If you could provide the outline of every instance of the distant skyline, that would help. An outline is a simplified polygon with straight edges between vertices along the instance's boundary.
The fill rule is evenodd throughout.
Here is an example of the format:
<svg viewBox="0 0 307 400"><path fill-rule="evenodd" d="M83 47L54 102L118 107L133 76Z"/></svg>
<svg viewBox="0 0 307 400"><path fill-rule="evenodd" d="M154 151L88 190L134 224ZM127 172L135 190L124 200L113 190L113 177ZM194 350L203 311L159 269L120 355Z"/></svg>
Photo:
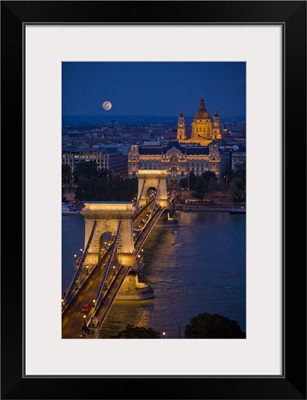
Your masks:
<svg viewBox="0 0 307 400"><path fill-rule="evenodd" d="M199 106L199 101L202 95L205 101L205 105L211 116L217 106L220 116L246 116L246 66L245 62L62 62L62 115L78 115L127 116L131 115L158 116L178 116L181 107L185 117L192 117ZM105 101L109 101L113 104L111 110L106 110L101 106Z"/></svg>

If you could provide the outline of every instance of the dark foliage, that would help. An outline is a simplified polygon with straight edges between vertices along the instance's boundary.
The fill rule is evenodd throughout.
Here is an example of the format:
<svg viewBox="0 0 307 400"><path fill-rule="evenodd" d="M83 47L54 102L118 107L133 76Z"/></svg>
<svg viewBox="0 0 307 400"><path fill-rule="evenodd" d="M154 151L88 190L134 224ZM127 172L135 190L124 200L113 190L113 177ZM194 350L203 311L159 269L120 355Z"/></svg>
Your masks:
<svg viewBox="0 0 307 400"><path fill-rule="evenodd" d="M107 169L102 169L98 170L97 167L96 162L91 161L89 162L81 163L77 165L74 175L74 181L76 185L75 198L80 201L131 201L137 195L138 185L137 179L127 179L117 175L113 175L111 171Z"/></svg>
<svg viewBox="0 0 307 400"><path fill-rule="evenodd" d="M232 320L218 314L203 313L196 316L192 318L190 324L187 325L185 331L185 338L246 338L245 332L242 331L239 325L236 321Z"/></svg>
<svg viewBox="0 0 307 400"><path fill-rule="evenodd" d="M151 328L139 327L128 324L125 329L120 332L115 336L112 338L161 338L161 336L159 332L155 331Z"/></svg>

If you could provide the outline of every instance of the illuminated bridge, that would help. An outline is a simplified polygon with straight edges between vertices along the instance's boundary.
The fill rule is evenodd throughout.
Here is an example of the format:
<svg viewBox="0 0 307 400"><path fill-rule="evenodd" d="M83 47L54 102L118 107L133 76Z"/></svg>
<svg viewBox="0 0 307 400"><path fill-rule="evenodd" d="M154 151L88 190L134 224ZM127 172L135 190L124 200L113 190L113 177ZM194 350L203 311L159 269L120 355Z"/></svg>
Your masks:
<svg viewBox="0 0 307 400"><path fill-rule="evenodd" d="M81 212L85 221L85 234L84 249L80 258L73 278L63 294L62 303L62 338L97 338L104 322L115 300L140 300L154 297L153 289L149 286L138 281L138 276L143 267L142 249L146 239L165 210L169 208L175 197L167 194L166 183L166 171L142 170L138 175L138 195L135 202L85 202L85 207Z"/></svg>

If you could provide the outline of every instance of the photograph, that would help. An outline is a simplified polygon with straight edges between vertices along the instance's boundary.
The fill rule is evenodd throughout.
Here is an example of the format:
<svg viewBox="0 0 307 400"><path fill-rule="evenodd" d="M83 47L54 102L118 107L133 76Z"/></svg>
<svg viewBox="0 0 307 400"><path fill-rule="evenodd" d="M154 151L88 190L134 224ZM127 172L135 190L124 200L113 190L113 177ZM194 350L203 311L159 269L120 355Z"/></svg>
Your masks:
<svg viewBox="0 0 307 400"><path fill-rule="evenodd" d="M246 233L246 66L244 62L63 62L62 71L62 338L162 338L166 339L211 338L246 338Z"/></svg>

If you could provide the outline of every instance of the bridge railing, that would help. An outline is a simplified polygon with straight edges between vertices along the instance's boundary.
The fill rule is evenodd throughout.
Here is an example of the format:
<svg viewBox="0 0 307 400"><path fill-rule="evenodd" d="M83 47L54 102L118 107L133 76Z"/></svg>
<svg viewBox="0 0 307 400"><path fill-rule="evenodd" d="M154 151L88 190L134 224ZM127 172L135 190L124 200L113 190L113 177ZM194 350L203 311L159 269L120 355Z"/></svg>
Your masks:
<svg viewBox="0 0 307 400"><path fill-rule="evenodd" d="M147 221L142 230L137 237L135 241L135 250L136 248L135 254L138 255L145 241L149 234L152 230L155 224L164 211L167 207L158 207L152 214L151 218ZM168 200L168 204L170 204L174 198L175 197L170 197Z"/></svg>
<svg viewBox="0 0 307 400"><path fill-rule="evenodd" d="M148 207L154 200L155 199L150 199L144 206L136 211L133 218L134 220L142 213L144 209Z"/></svg>
<svg viewBox="0 0 307 400"><path fill-rule="evenodd" d="M137 198L136 209L137 210L138 210L139 204L142 197L143 192L145 184L145 180L144 179L141 191L139 197Z"/></svg>
<svg viewBox="0 0 307 400"><path fill-rule="evenodd" d="M157 188L154 200L151 211L153 213L154 210L156 205L159 192L160 184L160 180L159 178Z"/></svg>
<svg viewBox="0 0 307 400"><path fill-rule="evenodd" d="M129 268L125 268L121 266L117 273L116 277L111 284L110 288L111 294L108 298L106 306L104 310L96 308L95 309L92 315L98 318L97 334L100 330L101 330L102 326L105 321L110 310L115 300L118 293L121 288L124 281L127 275L129 274L130 270ZM90 318L88 322L90 323ZM117 286L116 290L115 287L115 286Z"/></svg>
<svg viewBox="0 0 307 400"><path fill-rule="evenodd" d="M134 219L138 216L137 215L141 213L141 211L151 203L152 203L150 214L153 215L155 209L157 204L158 192L159 194L160 179L159 179L157 187L157 190L154 198L149 201L144 208L135 214ZM145 229L147 225L150 221L150 219L148 219L143 226L139 229L132 229L136 232L138 232L138 236L139 236L141 232Z"/></svg>
<svg viewBox="0 0 307 400"><path fill-rule="evenodd" d="M120 220L119 223L116 235L113 243L113 247L112 252L103 277L102 281L99 287L95 303L94 315L99 308L101 304L102 298L102 292L105 286L106 281L110 270L110 267L113 262L113 260L117 246L116 246L119 236L121 224Z"/></svg>
<svg viewBox="0 0 307 400"><path fill-rule="evenodd" d="M89 273L85 272L83 277L81 277L81 273L79 277L78 287L75 287L75 292L73 288L72 294L69 300L70 301L66 300L66 301L63 305L62 309L62 313L64 313L68 309L70 305L78 294L86 284L89 278L90 280L91 275L96 269L97 268L102 266L102 263L105 267L105 263L101 260L96 264L95 264ZM113 243L112 241L109 248L104 252L103 257L107 257L113 250L114 241Z"/></svg>

